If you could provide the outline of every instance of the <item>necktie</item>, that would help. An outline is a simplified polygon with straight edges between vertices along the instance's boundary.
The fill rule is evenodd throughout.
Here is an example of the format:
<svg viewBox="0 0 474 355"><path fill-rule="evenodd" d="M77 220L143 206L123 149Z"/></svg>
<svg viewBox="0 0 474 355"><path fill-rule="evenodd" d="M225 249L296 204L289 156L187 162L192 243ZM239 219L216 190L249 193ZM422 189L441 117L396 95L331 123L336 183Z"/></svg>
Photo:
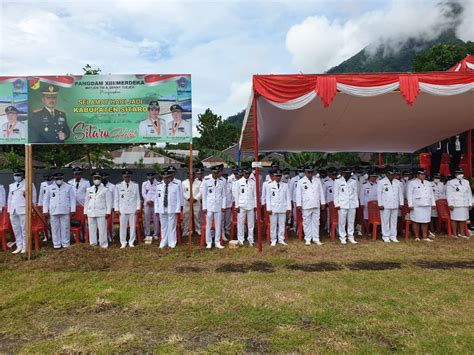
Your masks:
<svg viewBox="0 0 474 355"><path fill-rule="evenodd" d="M76 191L79 187L79 182L77 182L76 185Z"/></svg>
<svg viewBox="0 0 474 355"><path fill-rule="evenodd" d="M462 185L462 182L459 178L459 184Z"/></svg>
<svg viewBox="0 0 474 355"><path fill-rule="evenodd" d="M129 187L129 183L125 184L127 185L127 190Z"/></svg>
<svg viewBox="0 0 474 355"><path fill-rule="evenodd" d="M217 186L217 180L215 180L214 183L215 186Z"/></svg>
<svg viewBox="0 0 474 355"><path fill-rule="evenodd" d="M17 188L19 188L20 184L21 183L17 183Z"/></svg>
<svg viewBox="0 0 474 355"><path fill-rule="evenodd" d="M165 185L164 200L163 205L166 209L168 206L168 184Z"/></svg>
<svg viewBox="0 0 474 355"><path fill-rule="evenodd" d="M95 193L99 192L98 191L98 186L95 186Z"/></svg>
<svg viewBox="0 0 474 355"><path fill-rule="evenodd" d="M278 182L277 185L278 190L280 186Z"/></svg>

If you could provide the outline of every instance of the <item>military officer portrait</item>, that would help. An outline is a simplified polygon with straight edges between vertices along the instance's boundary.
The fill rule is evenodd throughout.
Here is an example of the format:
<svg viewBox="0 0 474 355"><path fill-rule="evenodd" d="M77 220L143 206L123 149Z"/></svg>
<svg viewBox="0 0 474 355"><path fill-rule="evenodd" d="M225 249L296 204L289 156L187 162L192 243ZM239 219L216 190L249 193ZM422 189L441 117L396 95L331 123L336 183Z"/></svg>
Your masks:
<svg viewBox="0 0 474 355"><path fill-rule="evenodd" d="M35 143L62 143L69 137L70 133L65 112L56 108L58 100L58 88L52 85L42 85L44 88L42 92L42 99L43 107L33 111L29 125L29 141Z"/></svg>
<svg viewBox="0 0 474 355"><path fill-rule="evenodd" d="M6 115L8 121L2 125L2 138L11 139L21 139L26 138L27 129L26 125L22 122L18 121L18 115L20 112L16 107L12 106L7 106L5 110Z"/></svg>
<svg viewBox="0 0 474 355"><path fill-rule="evenodd" d="M192 132L191 127L191 123L183 119L182 116L183 108L178 104L173 104L170 108L172 119L167 125L167 135L171 137L190 137Z"/></svg>
<svg viewBox="0 0 474 355"><path fill-rule="evenodd" d="M139 127L139 135L143 137L147 137L166 136L166 124L165 120L159 117L160 111L160 106L158 101L150 101L148 108L148 117L144 120L140 122Z"/></svg>

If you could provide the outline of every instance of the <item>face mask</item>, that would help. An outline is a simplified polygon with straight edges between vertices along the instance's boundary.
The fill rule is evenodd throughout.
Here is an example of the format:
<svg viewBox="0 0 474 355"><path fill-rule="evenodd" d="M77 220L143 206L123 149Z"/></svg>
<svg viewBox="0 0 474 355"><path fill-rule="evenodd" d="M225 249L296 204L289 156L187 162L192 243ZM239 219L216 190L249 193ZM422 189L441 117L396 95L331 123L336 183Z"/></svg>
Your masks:
<svg viewBox="0 0 474 355"><path fill-rule="evenodd" d="M97 186L101 184L101 180L100 179L96 179L94 180L93 181L94 185Z"/></svg>
<svg viewBox="0 0 474 355"><path fill-rule="evenodd" d="M409 177L403 177L404 182L405 181L408 181L409 179Z"/></svg>
<svg viewBox="0 0 474 355"><path fill-rule="evenodd" d="M284 174L283 176L286 180L287 178L288 180L289 176L288 174Z"/></svg>
<svg viewBox="0 0 474 355"><path fill-rule="evenodd" d="M20 176L14 176L14 181L17 182L21 182L22 181L22 177Z"/></svg>
<svg viewBox="0 0 474 355"><path fill-rule="evenodd" d="M364 174L363 177L364 179L368 179L368 174Z"/></svg>
<svg viewBox="0 0 474 355"><path fill-rule="evenodd" d="M48 180L46 181L48 186L52 184L54 182L52 180Z"/></svg>
<svg viewBox="0 0 474 355"><path fill-rule="evenodd" d="M463 179L464 175L462 174L458 174L456 177L459 179Z"/></svg>
<svg viewBox="0 0 474 355"><path fill-rule="evenodd" d="M57 185L61 185L63 183L63 179L56 179L55 181Z"/></svg>
<svg viewBox="0 0 474 355"><path fill-rule="evenodd" d="M436 183L439 183L440 181L440 179L438 178L436 178L432 180Z"/></svg>
<svg viewBox="0 0 474 355"><path fill-rule="evenodd" d="M301 178L304 177L305 173L304 175L304 172L301 172L297 175Z"/></svg>

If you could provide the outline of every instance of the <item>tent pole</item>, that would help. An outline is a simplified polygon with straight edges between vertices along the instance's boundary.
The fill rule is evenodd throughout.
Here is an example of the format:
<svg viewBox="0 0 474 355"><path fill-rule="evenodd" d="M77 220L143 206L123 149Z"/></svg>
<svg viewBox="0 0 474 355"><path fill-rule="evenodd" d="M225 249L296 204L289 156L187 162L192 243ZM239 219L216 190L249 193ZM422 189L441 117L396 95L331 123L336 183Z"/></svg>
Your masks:
<svg viewBox="0 0 474 355"><path fill-rule="evenodd" d="M240 168L241 166L241 151L240 144L238 148L237 161L237 167Z"/></svg>
<svg viewBox="0 0 474 355"><path fill-rule="evenodd" d="M32 158L32 145L28 143L25 147L25 160L26 168L25 166L26 178L25 198L26 200L26 217L25 226L26 232L25 234L26 238L26 251L28 260L31 260L32 242L32 195L33 191L32 186L33 177Z"/></svg>
<svg viewBox="0 0 474 355"><path fill-rule="evenodd" d="M472 134L473 130L471 128L468 132L468 136L467 138L468 142L467 149L468 169L468 174L465 175L472 178L473 172L473 165L472 139Z"/></svg>
<svg viewBox="0 0 474 355"><path fill-rule="evenodd" d="M190 187L189 220L189 225L188 246L188 256L190 256L191 250L191 241L193 233L194 228L193 224L194 220L194 211L193 190L193 167L192 169L193 163L193 150L192 143L190 143L189 148L190 152L189 153L189 179Z"/></svg>
<svg viewBox="0 0 474 355"><path fill-rule="evenodd" d="M258 249L261 254L262 250L262 246L261 223L261 215L260 194L259 169L260 168L256 167L256 177L255 175L256 183L256 202L257 210L256 208L257 220L257 229L258 245ZM259 155L258 138L257 109L257 105L256 94L254 91L253 106L253 115L254 120L253 124L254 132L254 158L256 162L259 160L258 155Z"/></svg>

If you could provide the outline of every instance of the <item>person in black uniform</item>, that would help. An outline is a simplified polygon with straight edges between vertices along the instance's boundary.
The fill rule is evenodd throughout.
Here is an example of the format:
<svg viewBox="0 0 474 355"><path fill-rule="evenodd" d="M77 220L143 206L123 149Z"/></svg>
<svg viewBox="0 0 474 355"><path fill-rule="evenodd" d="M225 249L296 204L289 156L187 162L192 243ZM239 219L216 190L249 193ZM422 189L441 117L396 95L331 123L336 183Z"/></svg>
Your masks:
<svg viewBox="0 0 474 355"><path fill-rule="evenodd" d="M66 138L70 135L70 130L68 126L65 112L57 109L58 88L52 85L48 85L42 92L42 96L43 108L33 111L29 124L29 141L33 143L63 143Z"/></svg>

